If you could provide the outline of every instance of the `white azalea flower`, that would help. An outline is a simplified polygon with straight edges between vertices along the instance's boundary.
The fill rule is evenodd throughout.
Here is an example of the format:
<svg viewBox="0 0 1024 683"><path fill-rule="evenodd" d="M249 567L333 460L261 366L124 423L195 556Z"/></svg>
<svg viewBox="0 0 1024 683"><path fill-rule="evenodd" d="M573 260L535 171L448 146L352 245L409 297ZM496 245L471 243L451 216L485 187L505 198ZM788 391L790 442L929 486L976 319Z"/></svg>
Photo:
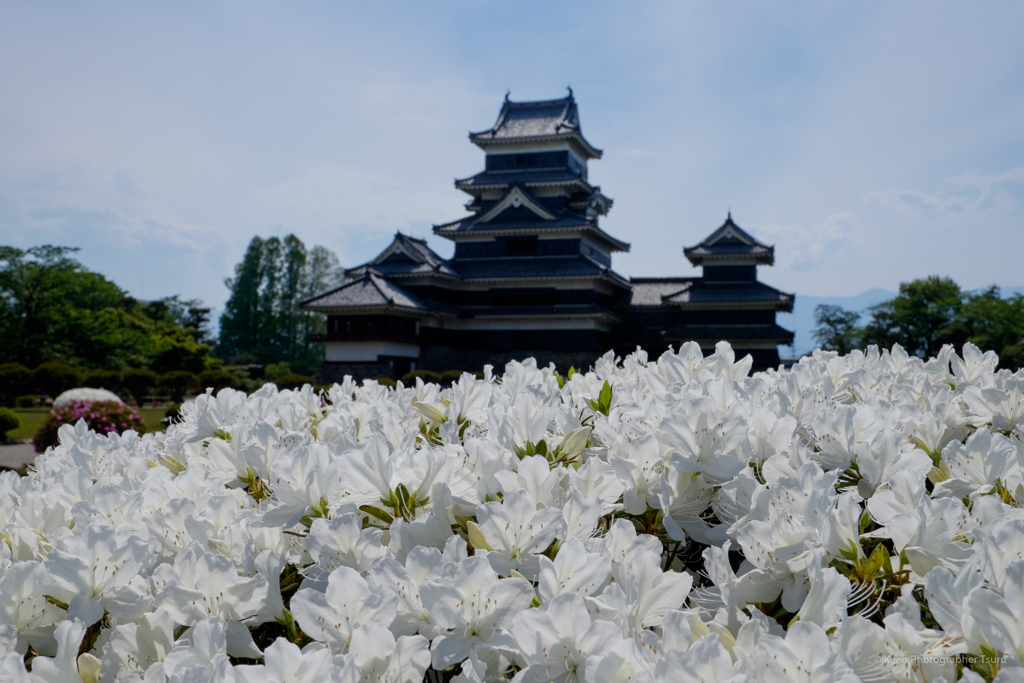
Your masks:
<svg viewBox="0 0 1024 683"><path fill-rule="evenodd" d="M310 649L304 652L297 646L282 638L278 639L264 650L264 665L240 666L235 668L236 681L243 683L323 683L332 679L333 662L331 650L325 649Z"/></svg>
<svg viewBox="0 0 1024 683"><path fill-rule="evenodd" d="M343 667L338 676L339 683L356 683L364 681L376 681L380 683L419 683L424 680L425 671L430 665L430 655L428 641L422 636L402 636L396 640L387 628L374 622L369 622L356 629L352 637L350 654L346 655Z"/></svg>
<svg viewBox="0 0 1024 683"><path fill-rule="evenodd" d="M18 652L24 655L30 645L38 652L49 654L55 652L56 644L52 636L55 625L63 619L65 614L63 610L47 601L45 597L48 577L42 565L32 562L19 562L8 566L0 580L0 625L13 627Z"/></svg>
<svg viewBox="0 0 1024 683"><path fill-rule="evenodd" d="M534 500L526 490L521 489L508 493L501 502L491 502L477 507L479 530L486 550L493 551L487 554L491 564L499 574L506 576L515 570L528 577L535 577L539 568L537 554L545 550L564 529L564 521L561 508L551 507L538 510Z"/></svg>
<svg viewBox="0 0 1024 683"><path fill-rule="evenodd" d="M195 543L178 554L173 566L163 565L157 575L163 584L156 596L156 608L168 612L177 624L189 626L212 619L226 619L225 633L228 640L228 651L232 656L259 657L259 652L244 621L252 618L261 611L267 600L268 586L266 578L260 575L250 578L241 577L229 557L206 553Z"/></svg>
<svg viewBox="0 0 1024 683"><path fill-rule="evenodd" d="M605 621L591 621L582 598L573 592L557 596L541 608L522 611L513 621L512 632L519 648L529 665L519 673L520 680L566 683L596 680L596 667L602 656L622 640L622 634L615 624Z"/></svg>
<svg viewBox="0 0 1024 683"><path fill-rule="evenodd" d="M107 522L93 522L79 534L62 537L55 550L48 555L43 565L56 586L58 597L68 597L68 618L81 620L88 626L102 619L105 611L116 617L130 616L148 607L145 594L138 586L131 583L138 575L148 555L148 543L143 537L131 534L118 538L117 530Z"/></svg>
<svg viewBox="0 0 1024 683"><path fill-rule="evenodd" d="M662 570L660 555L644 552L635 556L628 567L622 564L613 564L612 573L614 581L597 598L588 598L587 603L593 617L615 621L626 635L635 636L643 629L661 625L662 618L672 610L678 610L686 600L692 585L692 577L688 574Z"/></svg>
<svg viewBox="0 0 1024 683"><path fill-rule="evenodd" d="M584 597L599 595L611 577L611 562L606 556L595 553L588 553L582 542L576 538L571 538L561 546L554 562L546 557L539 557L540 567L538 577L537 594L542 602L550 602L555 596L565 593L576 593Z"/></svg>
<svg viewBox="0 0 1024 683"><path fill-rule="evenodd" d="M451 578L427 579L420 584L420 597L434 622L446 632L434 639L431 646L433 666L437 669L444 669L467 658L475 651L480 656L491 650L516 651L516 645L508 631L516 614L527 608L534 596L534 589L526 580L519 578L499 579L487 557L476 555L461 562Z"/></svg>
<svg viewBox="0 0 1024 683"><path fill-rule="evenodd" d="M430 666L458 683L542 680L653 683L660 680L759 681L964 681L1014 683L1024 669L1024 442L1024 375L998 369L995 356L966 345L923 362L900 349L812 353L789 368L755 373L723 343L708 358L691 342L651 360L641 349L621 360L611 352L568 379L530 359L443 387L421 381L392 388L347 379L322 395L312 390L207 393L183 408L184 419L161 433L99 436L83 423L61 427L58 445L38 457L28 475L0 474L0 682L203 683L241 680L416 683ZM1003 657L997 672L980 660L953 662L959 654Z"/></svg>
<svg viewBox="0 0 1024 683"><path fill-rule="evenodd" d="M359 626L372 622L388 627L396 617L398 597L389 591L374 590L357 571L343 566L331 572L325 594L309 588L300 589L291 599L291 611L300 627L313 639L325 644L334 652L343 654L347 652L355 631Z"/></svg>
<svg viewBox="0 0 1024 683"><path fill-rule="evenodd" d="M54 634L57 642L57 652L54 658L39 657L33 660L31 680L47 683L98 683L100 670L100 661L90 653L79 654L80 645L86 630L86 625L76 619L62 621L57 627Z"/></svg>

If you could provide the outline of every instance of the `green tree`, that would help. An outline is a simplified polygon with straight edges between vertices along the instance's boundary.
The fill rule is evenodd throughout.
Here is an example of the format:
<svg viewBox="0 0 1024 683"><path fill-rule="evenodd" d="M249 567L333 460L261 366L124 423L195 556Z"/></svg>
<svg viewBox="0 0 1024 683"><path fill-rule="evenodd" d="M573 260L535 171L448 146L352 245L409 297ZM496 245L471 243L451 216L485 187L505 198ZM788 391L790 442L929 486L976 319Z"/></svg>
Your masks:
<svg viewBox="0 0 1024 683"><path fill-rule="evenodd" d="M122 385L122 373L114 370L108 370L98 369L89 372L86 376L83 383L84 386L94 388L101 388L117 393Z"/></svg>
<svg viewBox="0 0 1024 683"><path fill-rule="evenodd" d="M842 354L846 354L859 347L860 343L861 330L857 325L861 317L859 313L847 310L837 306L823 304L816 306L814 314L816 327L813 332L813 336L817 345L821 348L836 351Z"/></svg>
<svg viewBox="0 0 1024 683"><path fill-rule="evenodd" d="M861 341L862 345L874 344L886 348L898 343L909 353L925 358L934 356L944 344L954 342L952 326L964 305L965 295L957 283L947 277L932 276L900 284L898 296L870 308L871 317L863 331Z"/></svg>
<svg viewBox="0 0 1024 683"><path fill-rule="evenodd" d="M208 363L210 347L201 343L208 311L197 301L183 301L175 297L143 305L100 274L88 271L71 256L77 249L46 245L25 250L0 246L0 339L4 339L4 360L34 367L45 361L56 360L84 369L106 369L121 370L131 367L146 367L155 362L164 370L180 358L189 370L201 371Z"/></svg>
<svg viewBox="0 0 1024 683"><path fill-rule="evenodd" d="M144 306L145 315L155 321L174 324L186 330L196 344L211 345L212 339L209 328L210 317L212 309L204 306L200 299L183 300L178 294L150 302Z"/></svg>
<svg viewBox="0 0 1024 683"><path fill-rule="evenodd" d="M958 348L969 341L984 350L995 350L1000 357L1000 367L1014 370L1024 367L1024 296L1018 294L1003 299L997 286L969 293L955 320L943 333Z"/></svg>
<svg viewBox="0 0 1024 683"><path fill-rule="evenodd" d="M228 358L248 352L255 358L254 350L260 346L260 330L259 319L261 288L263 287L263 273L262 268L264 241L258 235L250 241L242 261L235 268L235 276L225 280L225 285L231 292L220 320L220 331L218 347L218 354L223 358Z"/></svg>
<svg viewBox="0 0 1024 683"><path fill-rule="evenodd" d="M198 386L199 380L195 374L184 371L173 371L165 374L160 377L160 384L171 394L175 401L181 401L190 388Z"/></svg>
<svg viewBox="0 0 1024 683"><path fill-rule="evenodd" d="M33 371L32 383L38 390L52 398L56 398L65 391L81 386L84 376L79 370L67 364L57 361L52 361L42 364Z"/></svg>
<svg viewBox="0 0 1024 683"><path fill-rule="evenodd" d="M0 246L0 338L4 339L6 360L18 362L32 368L47 360L75 355L74 345L64 333L73 322L67 319L67 311L77 309L96 311L120 305L125 294L115 285L97 274L86 271L69 255L77 252L75 248L46 245L23 250L8 246Z"/></svg>
<svg viewBox="0 0 1024 683"><path fill-rule="evenodd" d="M32 374L28 368L18 363L2 363L0 367L0 400L5 405L10 406L14 405L16 397L28 390L31 384Z"/></svg>
<svg viewBox="0 0 1024 683"><path fill-rule="evenodd" d="M230 295L220 322L220 334L217 351L220 358L231 359L251 358L255 362L266 364L287 361L296 372L313 372L323 359L323 345L309 341L309 333L325 330L325 322L321 316L300 310L299 306L302 300L337 285L341 272L336 256L324 247L315 246L309 251L298 237L289 235L283 239L253 237L241 262L235 266L235 276L226 280Z"/></svg>
<svg viewBox="0 0 1024 683"><path fill-rule="evenodd" d="M122 384L135 399L138 406L142 406L146 397L149 395L159 379L159 376L151 370L147 369L130 369L123 373L122 380Z"/></svg>

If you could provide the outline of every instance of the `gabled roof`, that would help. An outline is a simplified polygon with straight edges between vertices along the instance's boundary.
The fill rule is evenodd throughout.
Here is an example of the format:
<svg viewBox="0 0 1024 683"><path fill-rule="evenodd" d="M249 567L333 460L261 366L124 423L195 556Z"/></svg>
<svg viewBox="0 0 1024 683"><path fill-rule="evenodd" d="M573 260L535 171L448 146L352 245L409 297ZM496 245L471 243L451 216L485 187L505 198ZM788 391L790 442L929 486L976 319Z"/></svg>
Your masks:
<svg viewBox="0 0 1024 683"><path fill-rule="evenodd" d="M506 234L519 232L523 234L547 232L554 230L571 230L576 228L607 244L608 248L614 251L629 251L630 245L611 236L599 228L594 213L606 212L612 201L600 194L598 187L586 200L567 208L553 209L531 194L527 189L518 183L510 187L494 206L485 212L471 215L455 221L434 226L434 233L456 241L458 235L467 233ZM593 213L588 213L587 205L596 205Z"/></svg>
<svg viewBox="0 0 1024 683"><path fill-rule="evenodd" d="M708 282L702 279L695 279L692 285L682 291L662 297L665 305L678 305L686 307L699 307L711 305L747 304L760 305L766 304L780 311L792 311L794 296L780 291L759 281L741 282Z"/></svg>
<svg viewBox="0 0 1024 683"><path fill-rule="evenodd" d="M301 309L325 313L338 309L362 308L399 308L414 311L426 311L430 309L425 302L385 279L377 273L369 270L359 279L327 292L300 302Z"/></svg>
<svg viewBox="0 0 1024 683"><path fill-rule="evenodd" d="M632 290L630 305L636 307L666 307L699 308L720 306L727 307L767 307L786 312L791 311L795 298L793 294L785 293L759 281L737 282L707 281L700 277L690 278L631 278L630 283Z"/></svg>
<svg viewBox="0 0 1024 683"><path fill-rule="evenodd" d="M582 135L576 102L570 88L568 97L553 100L522 102L511 102L507 95L495 124L490 129L470 134L470 140L483 148L495 144L546 139L559 139L572 138L580 145L584 154L590 158L601 158L602 151L593 147Z"/></svg>
<svg viewBox="0 0 1024 683"><path fill-rule="evenodd" d="M535 198L523 189L519 184L512 186L498 202L489 210L481 214L477 219L477 223L486 223L492 221L510 208L516 209L523 207L542 219L548 221L555 220L555 215Z"/></svg>
<svg viewBox="0 0 1024 683"><path fill-rule="evenodd" d="M518 182L528 186L573 185L587 188L591 187L578 171L567 168L545 168L547 169L525 170L483 171L467 178L455 179L455 187L466 192L478 188L491 188L504 186Z"/></svg>
<svg viewBox="0 0 1024 683"><path fill-rule="evenodd" d="M529 258L509 257L470 259L460 262L460 271L466 279L522 279L590 277L607 276L625 283L624 279L605 265L598 263L583 255L572 256L550 256Z"/></svg>
<svg viewBox="0 0 1024 683"><path fill-rule="evenodd" d="M694 278L630 278L631 292L630 305L636 307L659 307L664 306L664 299L680 293L692 285Z"/></svg>
<svg viewBox="0 0 1024 683"><path fill-rule="evenodd" d="M370 271L383 275L418 274L435 272L458 277L456 271L450 267L447 261L431 250L425 240L416 238L397 232L391 244L371 261L356 267L346 270L346 276L358 278Z"/></svg>
<svg viewBox="0 0 1024 683"><path fill-rule="evenodd" d="M760 242L733 222L730 212L724 224L697 245L683 248L684 254L695 267L716 261L747 262L757 264L772 265L774 258L774 247Z"/></svg>

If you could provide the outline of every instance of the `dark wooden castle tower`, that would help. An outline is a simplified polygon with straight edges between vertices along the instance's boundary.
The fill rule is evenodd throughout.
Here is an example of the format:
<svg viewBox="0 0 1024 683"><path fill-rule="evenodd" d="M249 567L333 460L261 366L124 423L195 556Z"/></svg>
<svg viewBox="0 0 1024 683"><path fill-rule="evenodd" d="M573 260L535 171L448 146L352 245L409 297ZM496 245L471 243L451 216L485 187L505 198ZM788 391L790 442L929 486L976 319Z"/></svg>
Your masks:
<svg viewBox="0 0 1024 683"><path fill-rule="evenodd" d="M542 364L554 361L559 368L587 367L610 347L623 354L640 345L655 356L669 346L693 339L709 350L721 339L731 341L739 354L750 352L759 368L779 364L777 345L791 343L793 334L775 325L775 311L792 309L793 297L756 281L756 265L772 265L774 248L759 243L730 219L696 247L683 249L688 260L705 270L702 278L625 279L611 269L612 252L629 250L629 245L606 233L598 224L613 204L588 178L588 162L603 155L582 136L577 105L571 92L563 99L533 102L505 101L494 127L468 137L485 152L485 170L454 184L471 197L465 218L433 227L435 233L456 243L453 258L443 259L420 240L398 233L391 244L372 261L345 272L352 282L301 303L304 309L327 315L326 354L322 378L399 376L413 368L474 370L532 356Z"/></svg>

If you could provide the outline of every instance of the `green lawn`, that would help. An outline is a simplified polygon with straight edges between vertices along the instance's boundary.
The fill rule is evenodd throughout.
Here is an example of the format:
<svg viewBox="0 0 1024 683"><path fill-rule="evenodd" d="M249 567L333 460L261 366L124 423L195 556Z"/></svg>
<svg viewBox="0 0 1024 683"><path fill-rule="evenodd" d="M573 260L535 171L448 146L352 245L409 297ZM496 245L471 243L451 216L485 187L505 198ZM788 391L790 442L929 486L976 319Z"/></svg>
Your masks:
<svg viewBox="0 0 1024 683"><path fill-rule="evenodd" d="M49 411L41 408L35 409L16 409L15 411L21 421L21 427L8 433L7 439L20 440L31 439ZM162 431L166 426L160 422L164 417L166 409L162 408L145 408L140 411L146 423L147 431L151 432Z"/></svg>

